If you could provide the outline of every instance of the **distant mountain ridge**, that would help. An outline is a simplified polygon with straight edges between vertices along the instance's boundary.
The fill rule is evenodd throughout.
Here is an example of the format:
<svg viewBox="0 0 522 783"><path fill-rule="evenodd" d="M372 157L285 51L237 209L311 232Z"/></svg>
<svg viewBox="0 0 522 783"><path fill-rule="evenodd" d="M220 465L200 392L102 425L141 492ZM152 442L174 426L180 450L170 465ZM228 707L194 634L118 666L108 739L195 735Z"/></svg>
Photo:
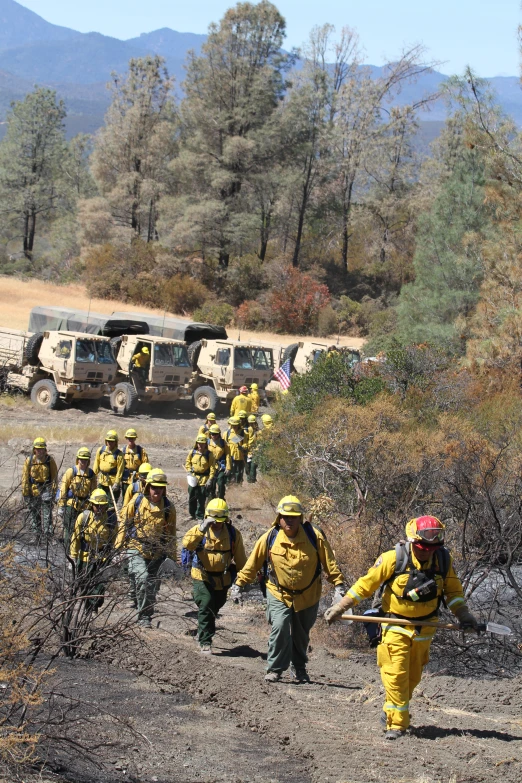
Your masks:
<svg viewBox="0 0 522 783"><path fill-rule="evenodd" d="M112 72L125 73L129 59L150 54L158 54L165 58L169 73L174 76L179 84L184 78L184 64L188 50L193 49L198 53L206 39L204 35L178 32L168 28L162 28L125 41L94 32L84 33L49 23L38 15L13 0L0 0L0 122L4 119L12 101L22 99L36 84L52 86L66 102L69 115L77 118L69 123L76 133L84 128L86 132L91 132L101 125L110 99L109 93L105 88ZM489 80L503 108L522 126L522 93L518 76L493 77ZM414 84L405 85L396 103L403 104L419 101L423 95L435 93L447 77L442 74L434 72L425 75ZM447 113L446 104L441 100L432 105L430 112L422 113L421 118L425 123L439 123L445 120ZM381 69L375 66L370 66L377 76Z"/></svg>

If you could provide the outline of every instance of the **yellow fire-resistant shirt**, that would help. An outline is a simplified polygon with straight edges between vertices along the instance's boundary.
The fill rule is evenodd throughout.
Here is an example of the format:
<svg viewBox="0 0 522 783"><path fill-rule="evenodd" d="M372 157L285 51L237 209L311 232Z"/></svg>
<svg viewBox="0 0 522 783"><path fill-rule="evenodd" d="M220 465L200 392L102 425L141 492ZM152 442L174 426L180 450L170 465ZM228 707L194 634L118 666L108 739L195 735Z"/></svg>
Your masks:
<svg viewBox="0 0 522 783"><path fill-rule="evenodd" d="M58 507L71 506L79 510L84 507L90 495L96 488L97 484L97 480L93 470L89 468L84 472L77 468L75 474L75 468L69 468L62 477L60 489L60 494L58 502Z"/></svg>
<svg viewBox="0 0 522 783"><path fill-rule="evenodd" d="M271 564L275 571L279 587L268 579L266 588L274 597L282 601L288 607L293 606L296 612L314 606L320 599L322 591L321 576L313 581L319 559L327 579L332 585L342 585L344 580L331 548L323 532L314 526L317 539L317 551L310 541L301 524L295 537L291 539L280 529L273 543L270 553ZM269 531L259 538L243 569L237 574L236 584L243 586L256 580L257 574L262 568L267 558L267 550ZM292 594L290 591L304 590L298 594ZM277 516L274 526L280 521Z"/></svg>
<svg viewBox="0 0 522 783"><path fill-rule="evenodd" d="M229 446L231 458L236 461L244 461L248 450L248 434L244 432L241 428L235 428L231 427L224 433L223 437Z"/></svg>
<svg viewBox="0 0 522 783"><path fill-rule="evenodd" d="M258 411L260 406L260 396L258 391L254 390L249 392L249 396L251 403L251 407L250 412L255 415Z"/></svg>
<svg viewBox="0 0 522 783"><path fill-rule="evenodd" d="M84 519L84 512L80 513L77 518L71 540L70 549L70 554L71 558L85 562L98 558L101 552L114 538L114 529L108 526L107 521L108 517L106 512L97 517L90 511L85 522ZM109 552L105 552L105 557Z"/></svg>
<svg viewBox="0 0 522 783"><path fill-rule="evenodd" d="M215 442L211 439L208 446L209 450L213 455L216 463L216 469L221 469L219 463L225 461L225 470L231 470L232 465L229 445L221 436L219 441Z"/></svg>
<svg viewBox="0 0 522 783"><path fill-rule="evenodd" d="M50 491L55 494L57 486L57 475L58 473L56 463L52 456L46 455L43 462L38 462L34 455L27 458L24 464L22 476L22 495L25 497L37 497L46 491Z"/></svg>
<svg viewBox="0 0 522 783"><path fill-rule="evenodd" d="M136 507L139 495L121 511L116 542L116 548L134 549L141 553L145 559L155 559L164 555L176 560L176 511L172 501L166 515L165 510L164 498L161 499L159 505L154 505L147 495L141 495L141 501L137 510Z"/></svg>
<svg viewBox="0 0 522 783"><path fill-rule="evenodd" d="M238 415L241 410L245 411L248 415L251 411L251 406L252 402L249 396L242 394L238 394L232 401L230 411L230 416L232 417Z"/></svg>
<svg viewBox="0 0 522 783"><path fill-rule="evenodd" d="M147 369L150 364L150 354L145 354L141 352L136 353L138 354L133 355L131 360L133 364L133 366L142 369Z"/></svg>
<svg viewBox="0 0 522 783"><path fill-rule="evenodd" d="M122 477L123 481L130 481L133 472L137 471L142 464L149 462L148 456L146 451L143 447L136 445L133 450L129 445L124 445L122 448L122 452L124 459L124 469Z"/></svg>
<svg viewBox="0 0 522 783"><path fill-rule="evenodd" d="M236 528L236 536L232 551L230 536L225 523L219 532L210 527L206 533L202 534L197 525L187 531L183 539L182 546L191 551L195 551L205 537L204 548L196 552L202 568L191 567L191 575L194 580L209 582L216 589L224 589L230 586L232 581L231 576L228 569L233 560L239 570L245 566L247 560L241 532Z"/></svg>
<svg viewBox="0 0 522 783"><path fill-rule="evenodd" d="M97 450L93 469L98 478L98 486L108 487L121 482L124 469L124 459L121 450L118 448L111 452L107 447L102 446Z"/></svg>
<svg viewBox="0 0 522 783"><path fill-rule="evenodd" d="M260 431L256 424L255 426L251 425L246 431L248 438L248 457L252 457L255 446L259 436Z"/></svg>
<svg viewBox="0 0 522 783"><path fill-rule="evenodd" d="M434 578L437 584L437 597L427 602L412 601L401 597L409 579L409 572L398 575L392 584L387 584L384 590L382 598L382 607L384 612L402 616L408 619L426 617L431 614L435 616L439 606L439 597L444 596L448 607L453 613L464 605L465 601L462 584L455 572L451 558L449 568L445 579L439 574L435 574ZM347 592L357 603L371 596L386 581L393 578L396 565L396 554L394 549L381 554L367 574L359 579ZM389 625L383 626L383 630L392 630L412 637L416 635L415 628L409 628L393 625L392 619ZM419 570L426 570L431 567L434 555L425 563L420 563L412 549L411 557L414 567ZM422 637L432 636L435 632L434 628L425 627L421 629Z"/></svg>
<svg viewBox="0 0 522 783"><path fill-rule="evenodd" d="M185 467L186 470L195 474L198 480L198 484L201 486L205 485L207 481L214 477L216 466L215 458L212 452L208 449L205 453L200 453L195 450L191 450L188 455L186 460Z"/></svg>

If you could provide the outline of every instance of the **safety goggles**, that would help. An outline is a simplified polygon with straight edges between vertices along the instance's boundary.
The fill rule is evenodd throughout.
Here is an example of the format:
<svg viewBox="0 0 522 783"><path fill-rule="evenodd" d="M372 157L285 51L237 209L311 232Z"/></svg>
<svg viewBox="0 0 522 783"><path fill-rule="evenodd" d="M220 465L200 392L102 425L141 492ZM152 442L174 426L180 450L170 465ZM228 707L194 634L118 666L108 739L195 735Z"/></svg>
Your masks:
<svg viewBox="0 0 522 783"><path fill-rule="evenodd" d="M279 513L283 515L287 514L294 515L299 515L303 513L303 510L301 504L293 502L285 502L280 505L278 509Z"/></svg>
<svg viewBox="0 0 522 783"><path fill-rule="evenodd" d="M425 543L434 545L436 544L440 544L444 542L445 533L444 529L438 528L426 528L428 529L417 530L416 535Z"/></svg>

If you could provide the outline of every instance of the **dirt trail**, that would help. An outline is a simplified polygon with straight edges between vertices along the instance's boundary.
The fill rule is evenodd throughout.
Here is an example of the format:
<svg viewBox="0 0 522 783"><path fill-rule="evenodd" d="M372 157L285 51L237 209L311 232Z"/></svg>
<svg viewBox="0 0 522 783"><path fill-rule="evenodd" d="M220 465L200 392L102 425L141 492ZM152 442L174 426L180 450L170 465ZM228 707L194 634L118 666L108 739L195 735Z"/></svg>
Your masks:
<svg viewBox="0 0 522 783"><path fill-rule="evenodd" d="M92 743L116 742L100 750L106 764L102 772L87 771L81 757L75 761L75 773L64 776L65 762L53 759L61 780L99 783L349 783L518 783L522 778L522 678L499 680L464 678L428 671L414 697L412 706L414 733L395 743L386 743L379 725L383 692L373 652L354 645L350 630L329 631L320 619L312 634L309 670L312 684L295 685L288 675L282 683L269 686L263 681L268 632L259 590L248 593L243 607L229 603L222 609L212 657L200 655L195 640L196 618L188 579L164 581L153 631L139 631L136 638L106 653L104 661L62 663L57 674L64 689L78 694L78 684L94 724L80 729ZM173 479L171 489L178 507L180 536L189 527L182 464L200 421L193 413L181 413L174 419L151 419L147 414L123 420L104 410L88 415L75 410L42 412L29 406L10 408L0 405L0 476L4 492L12 485L31 440L37 434L48 436L52 453L65 454L63 467L68 466L85 433L98 437L111 425L122 433L128 425L137 426L141 442L149 448L152 463L163 467ZM262 506L259 493L245 485L228 492L234 520L250 545L272 520L272 511ZM132 723L140 733L141 740L116 732L101 716L107 710Z"/></svg>
<svg viewBox="0 0 522 783"><path fill-rule="evenodd" d="M59 306L109 314L116 310L130 312L155 314L163 316L164 311L142 306L138 307L114 300L90 299L83 285L75 284L60 286L35 280L22 281L11 277L0 276L0 326L23 330L27 329L30 311L33 307L42 305ZM338 341L336 335L326 338L304 338L297 335L285 335L263 332L240 331L235 327L229 329L229 334L232 339L237 339L239 335L243 341L254 340L281 345L289 345L304 339L310 339L317 342L330 344ZM340 345L353 347L359 350L366 340L360 338L342 336L339 341ZM167 313L167 317L183 318L183 316Z"/></svg>

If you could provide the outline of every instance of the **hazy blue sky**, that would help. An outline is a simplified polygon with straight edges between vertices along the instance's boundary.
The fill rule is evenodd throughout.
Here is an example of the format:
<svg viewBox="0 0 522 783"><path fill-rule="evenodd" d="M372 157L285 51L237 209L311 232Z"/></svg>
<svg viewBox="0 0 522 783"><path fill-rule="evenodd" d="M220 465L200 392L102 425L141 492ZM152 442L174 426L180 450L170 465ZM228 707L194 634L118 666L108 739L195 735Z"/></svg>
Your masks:
<svg viewBox="0 0 522 783"><path fill-rule="evenodd" d="M429 50L430 57L445 62L438 69L446 73L460 72L469 63L481 76L516 75L519 69L517 28L522 19L519 0L279 0L276 4L287 20L287 35L285 47L298 46L307 38L309 30L316 24L331 23L338 28L348 25L357 29L366 53L366 62L378 65L387 57L393 57L404 44L423 43ZM209 22L218 20L224 11L235 3L219 0L115 0L22 0L21 4L41 15L48 21L85 32L94 31L125 39L166 26L184 32L205 33Z"/></svg>

